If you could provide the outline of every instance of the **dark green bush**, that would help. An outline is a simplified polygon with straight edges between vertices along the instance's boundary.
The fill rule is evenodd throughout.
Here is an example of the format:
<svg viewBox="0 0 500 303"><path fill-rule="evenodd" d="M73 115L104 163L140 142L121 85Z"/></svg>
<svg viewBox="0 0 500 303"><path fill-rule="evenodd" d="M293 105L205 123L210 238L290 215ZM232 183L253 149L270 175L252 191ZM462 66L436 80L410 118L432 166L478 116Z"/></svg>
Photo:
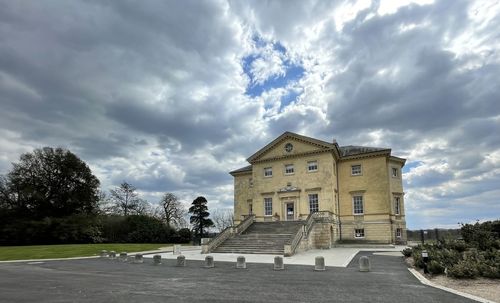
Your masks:
<svg viewBox="0 0 500 303"><path fill-rule="evenodd" d="M191 241L192 237L192 233L190 229L186 228L182 228L174 233L171 238L170 242L173 243L188 243Z"/></svg>
<svg viewBox="0 0 500 303"><path fill-rule="evenodd" d="M436 275L444 273L445 268L440 262L433 260L431 260L428 264L428 268L429 272Z"/></svg>
<svg viewBox="0 0 500 303"><path fill-rule="evenodd" d="M483 277L495 279L500 279L500 263L486 262L478 264L478 269L481 276Z"/></svg>
<svg viewBox="0 0 500 303"><path fill-rule="evenodd" d="M444 249L440 251L440 258L437 260L445 267L450 267L459 262L462 258L462 254L459 252L455 250L448 249Z"/></svg>
<svg viewBox="0 0 500 303"><path fill-rule="evenodd" d="M133 215L128 217L120 216L109 216L103 217L103 236L106 242L117 242L140 243L164 243L171 242L171 238L175 237L175 231L165 223L158 219L150 216L142 215Z"/></svg>
<svg viewBox="0 0 500 303"><path fill-rule="evenodd" d="M462 224L461 230L461 234L465 242L471 246L475 247L481 250L486 250L490 248L498 245L497 240L500 240L500 219L495 221L489 221L481 223L477 222L474 224Z"/></svg>
<svg viewBox="0 0 500 303"><path fill-rule="evenodd" d="M468 247L467 243L461 240L445 240L441 242L444 249L445 248L450 249L460 252L464 252Z"/></svg>
<svg viewBox="0 0 500 303"><path fill-rule="evenodd" d="M461 261L451 267L447 269L447 275L451 277L460 279L467 278L472 279L470 278L475 278L479 276L478 264L474 262L462 261Z"/></svg>
<svg viewBox="0 0 500 303"><path fill-rule="evenodd" d="M84 215L74 215L61 218L45 218L42 220L21 220L11 221L7 224L0 225L0 245L23 245L46 244L83 243L97 243L102 242L100 221L97 217Z"/></svg>
<svg viewBox="0 0 500 303"><path fill-rule="evenodd" d="M404 248L402 252L405 257L409 257L412 256L412 248Z"/></svg>
<svg viewBox="0 0 500 303"><path fill-rule="evenodd" d="M442 273L446 267L447 273L450 277L463 279L466 278L475 278L479 276L490 278L500 279L500 220L497 221L462 225L461 232L464 240L456 240L442 239L435 244L425 244L416 246L412 248L411 255L414 260L414 266L422 269L425 265L421 256L422 251L426 250L429 255L428 269L431 273L436 274ZM408 249L404 254L411 254Z"/></svg>

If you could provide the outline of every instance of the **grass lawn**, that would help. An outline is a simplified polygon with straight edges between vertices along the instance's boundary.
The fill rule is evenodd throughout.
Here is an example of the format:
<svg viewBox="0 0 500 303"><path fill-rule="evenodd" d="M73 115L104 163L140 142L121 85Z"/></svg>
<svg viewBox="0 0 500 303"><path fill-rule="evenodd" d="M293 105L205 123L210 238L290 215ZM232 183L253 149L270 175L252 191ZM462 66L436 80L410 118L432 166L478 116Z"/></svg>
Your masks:
<svg viewBox="0 0 500 303"><path fill-rule="evenodd" d="M112 243L108 244L76 244L54 245L19 246L0 246L0 261L15 260L38 259L60 258L89 256L98 256L101 250L116 251L117 253L124 252L133 252L153 250L163 247L170 246L170 244L131 243Z"/></svg>

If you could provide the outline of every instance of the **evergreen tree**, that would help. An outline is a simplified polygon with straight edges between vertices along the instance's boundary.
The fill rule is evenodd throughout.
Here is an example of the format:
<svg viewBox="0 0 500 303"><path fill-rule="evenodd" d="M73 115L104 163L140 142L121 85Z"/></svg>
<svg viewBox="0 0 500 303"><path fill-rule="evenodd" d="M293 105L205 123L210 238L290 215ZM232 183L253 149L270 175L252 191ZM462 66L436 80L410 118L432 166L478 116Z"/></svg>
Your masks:
<svg viewBox="0 0 500 303"><path fill-rule="evenodd" d="M206 198L199 196L192 202L192 206L189 209L189 213L193 214L190 218L190 223L193 224L193 228L197 237L202 238L204 233L204 229L210 227L215 226L212 220L208 218L210 214L208 211L207 202Z"/></svg>

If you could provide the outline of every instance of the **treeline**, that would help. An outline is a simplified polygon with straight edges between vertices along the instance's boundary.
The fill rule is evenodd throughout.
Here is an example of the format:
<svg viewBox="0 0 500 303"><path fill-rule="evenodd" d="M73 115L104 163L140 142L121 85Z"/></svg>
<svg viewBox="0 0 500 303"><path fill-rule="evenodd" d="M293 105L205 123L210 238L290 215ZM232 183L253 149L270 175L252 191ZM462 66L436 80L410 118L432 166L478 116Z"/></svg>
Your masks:
<svg viewBox="0 0 500 303"><path fill-rule="evenodd" d="M422 233L424 237L424 241L430 240L451 239L461 239L461 229L457 228L458 229L441 229L436 228L436 229L411 230L407 230L407 241L422 241Z"/></svg>
<svg viewBox="0 0 500 303"><path fill-rule="evenodd" d="M0 245L56 244L69 243L131 242L152 243L183 243L191 241L191 232L184 220L185 212L177 197L169 192L165 194L159 205L153 206L138 196L135 187L125 182L107 194L99 190L100 183L85 163L70 151L60 148L51 148L47 147L21 155L19 163L13 163L13 169L6 175L0 177Z"/></svg>
<svg viewBox="0 0 500 303"><path fill-rule="evenodd" d="M191 241L191 231L187 228L177 229L166 224L162 220L146 215L131 215L127 216L107 215L86 215L80 214L60 218L49 217L39 220L20 219L12 220L2 217L0 225L0 245L22 245L55 244L100 243L186 243Z"/></svg>

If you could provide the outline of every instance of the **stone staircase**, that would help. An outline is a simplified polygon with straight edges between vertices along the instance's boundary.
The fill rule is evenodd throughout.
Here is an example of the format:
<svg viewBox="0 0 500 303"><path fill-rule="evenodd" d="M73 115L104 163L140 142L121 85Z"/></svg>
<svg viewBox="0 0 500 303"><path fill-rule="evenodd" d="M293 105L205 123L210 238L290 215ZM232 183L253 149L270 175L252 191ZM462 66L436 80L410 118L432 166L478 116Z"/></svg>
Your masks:
<svg viewBox="0 0 500 303"><path fill-rule="evenodd" d="M293 237L303 225L304 221L283 221L281 222L254 222L242 233L226 240L213 251L216 253L230 253L253 254L275 254L284 255L284 244L290 244Z"/></svg>

